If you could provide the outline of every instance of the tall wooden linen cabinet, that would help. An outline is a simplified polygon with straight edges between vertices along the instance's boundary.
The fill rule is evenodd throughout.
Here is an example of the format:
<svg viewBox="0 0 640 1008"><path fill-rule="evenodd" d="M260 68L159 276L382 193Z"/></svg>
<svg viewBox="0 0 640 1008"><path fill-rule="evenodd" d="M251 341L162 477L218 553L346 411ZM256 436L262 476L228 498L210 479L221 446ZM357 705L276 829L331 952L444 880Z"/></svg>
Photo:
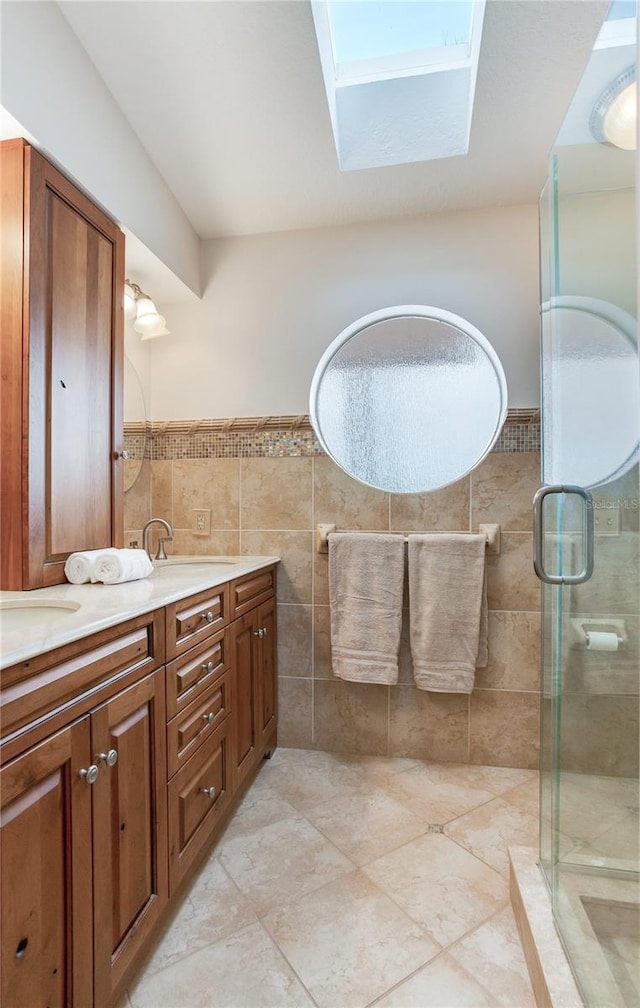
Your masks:
<svg viewBox="0 0 640 1008"><path fill-rule="evenodd" d="M0 245L1 361L0 431L2 468L0 486L1 521L0 589L23 590L63 583L65 559L71 551L123 545L121 438L122 414L124 235L110 218L28 143L18 138L0 143L1 222L2 238Z"/></svg>

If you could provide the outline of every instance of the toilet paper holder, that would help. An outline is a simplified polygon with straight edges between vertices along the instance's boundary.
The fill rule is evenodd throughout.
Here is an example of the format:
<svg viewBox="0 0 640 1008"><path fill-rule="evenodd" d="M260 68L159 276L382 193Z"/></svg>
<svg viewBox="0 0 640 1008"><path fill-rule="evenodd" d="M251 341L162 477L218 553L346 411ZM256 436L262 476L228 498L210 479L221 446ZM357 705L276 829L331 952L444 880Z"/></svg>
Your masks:
<svg viewBox="0 0 640 1008"><path fill-rule="evenodd" d="M621 619L593 618L583 617L571 617L570 621L573 633L573 646L582 647L588 647L590 634L616 634L618 647L624 646L628 640L627 628L625 620Z"/></svg>

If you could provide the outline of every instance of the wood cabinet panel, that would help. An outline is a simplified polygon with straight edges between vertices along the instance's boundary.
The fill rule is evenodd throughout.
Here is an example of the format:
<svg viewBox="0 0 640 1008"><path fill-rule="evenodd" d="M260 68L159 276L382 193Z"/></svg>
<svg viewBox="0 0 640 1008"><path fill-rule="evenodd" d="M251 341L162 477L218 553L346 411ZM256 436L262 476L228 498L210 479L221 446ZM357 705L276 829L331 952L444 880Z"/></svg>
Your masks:
<svg viewBox="0 0 640 1008"><path fill-rule="evenodd" d="M94 964L96 1003L106 1004L160 918L168 898L166 827L166 797L165 712L163 672L155 672L93 711L91 718L92 757L101 770L93 790ZM118 755L113 766L108 765L113 753Z"/></svg>
<svg viewBox="0 0 640 1008"><path fill-rule="evenodd" d="M254 614L249 613L232 623L230 630L230 646L232 667L234 671L234 687L235 705L234 726L235 730L234 745L234 766L235 786L239 786L255 765L258 760L256 714L256 657L254 640L257 624Z"/></svg>
<svg viewBox="0 0 640 1008"><path fill-rule="evenodd" d="M278 699L277 694L277 636L276 603L273 598L260 606L257 612L258 630L263 632L257 639L257 666L258 682L256 694L257 711L256 716L259 743L261 750L270 745L275 744L275 734L277 722Z"/></svg>
<svg viewBox="0 0 640 1008"><path fill-rule="evenodd" d="M172 893L191 866L203 852L230 804L233 782L230 748L231 719L227 718L206 740L168 784L169 826L169 857L170 889Z"/></svg>
<svg viewBox="0 0 640 1008"><path fill-rule="evenodd" d="M168 774L170 778L216 728L221 721L230 714L232 707L232 680L231 673L228 669L223 671L204 693L197 697L179 714L167 724L167 752Z"/></svg>
<svg viewBox="0 0 640 1008"><path fill-rule="evenodd" d="M167 665L167 717L171 718L211 685L229 664L227 632L223 629L191 649L182 656Z"/></svg>
<svg viewBox="0 0 640 1008"><path fill-rule="evenodd" d="M2 751L4 760L50 733L73 717L85 712L105 698L101 691L108 689L114 692L114 679L139 678L162 664L164 655L164 612L159 610L126 622L117 626L3 670L0 688L0 714L3 736ZM29 728L29 736L26 740L14 739L14 735Z"/></svg>
<svg viewBox="0 0 640 1008"><path fill-rule="evenodd" d="M231 598L232 618L240 616L254 608L260 603L267 600L275 590L275 567L269 567L244 576L231 582Z"/></svg>
<svg viewBox="0 0 640 1008"><path fill-rule="evenodd" d="M168 606L166 610L167 628L166 653L168 661L184 653L194 645L209 637L227 624L229 620L228 609L229 587L226 583L210 590L198 593L186 599Z"/></svg>
<svg viewBox="0 0 640 1008"><path fill-rule="evenodd" d="M2 800L0 823L2 874L2 939L1 1002L9 1008L67 1008L92 1004L91 883L90 833L91 829L91 788L78 773L90 763L89 718L82 719L3 767L0 773Z"/></svg>
<svg viewBox="0 0 640 1008"><path fill-rule="evenodd" d="M2 318L3 393L7 374L18 384L0 402L2 449L2 482L6 489L7 512L3 518L0 587L21 590L64 583L64 563L70 551L122 545L122 419L124 235L113 221L24 140L0 142L0 168L3 180L2 217L2 294L8 298ZM4 237L11 228L11 239L5 246Z"/></svg>
<svg viewBox="0 0 640 1008"><path fill-rule="evenodd" d="M50 230L51 320L50 373L47 378L51 435L47 445L49 478L46 483L46 508L51 517L46 529L45 564L70 554L81 543L83 549L97 549L111 543L111 514L108 505L111 495L111 390L112 322L111 288L114 265L113 243L54 191L47 186L47 218ZM76 502L87 499L88 487L91 491L90 507L78 507Z"/></svg>

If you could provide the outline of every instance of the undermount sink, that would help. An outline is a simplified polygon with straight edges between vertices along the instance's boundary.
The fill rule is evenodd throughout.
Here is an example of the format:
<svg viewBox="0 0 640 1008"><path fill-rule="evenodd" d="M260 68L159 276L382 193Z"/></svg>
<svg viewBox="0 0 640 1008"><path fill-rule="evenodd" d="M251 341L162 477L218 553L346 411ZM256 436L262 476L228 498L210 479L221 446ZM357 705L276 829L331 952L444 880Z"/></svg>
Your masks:
<svg viewBox="0 0 640 1008"><path fill-rule="evenodd" d="M16 630L56 624L62 619L80 610L80 603L59 599L52 598L44 600L13 599L0 601L0 626L3 632L11 632Z"/></svg>
<svg viewBox="0 0 640 1008"><path fill-rule="evenodd" d="M212 565L220 565L224 566L238 563L241 558L234 556L199 556L177 556L169 557L164 560L153 560L154 568L182 566L206 565L209 569Z"/></svg>

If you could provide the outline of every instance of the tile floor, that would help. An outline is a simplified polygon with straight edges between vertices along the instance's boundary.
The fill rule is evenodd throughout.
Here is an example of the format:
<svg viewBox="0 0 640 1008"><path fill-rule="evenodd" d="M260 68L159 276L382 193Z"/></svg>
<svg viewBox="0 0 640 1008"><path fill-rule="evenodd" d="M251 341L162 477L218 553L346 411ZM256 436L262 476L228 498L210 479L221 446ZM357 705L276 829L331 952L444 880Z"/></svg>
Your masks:
<svg viewBox="0 0 640 1008"><path fill-rule="evenodd" d="M392 1008L534 1008L534 1001L509 902L507 844L537 844L538 783L535 771L492 767L426 763L409 759L342 756L316 751L280 749L260 769L253 784L174 915L157 947L118 1008Z"/></svg>

